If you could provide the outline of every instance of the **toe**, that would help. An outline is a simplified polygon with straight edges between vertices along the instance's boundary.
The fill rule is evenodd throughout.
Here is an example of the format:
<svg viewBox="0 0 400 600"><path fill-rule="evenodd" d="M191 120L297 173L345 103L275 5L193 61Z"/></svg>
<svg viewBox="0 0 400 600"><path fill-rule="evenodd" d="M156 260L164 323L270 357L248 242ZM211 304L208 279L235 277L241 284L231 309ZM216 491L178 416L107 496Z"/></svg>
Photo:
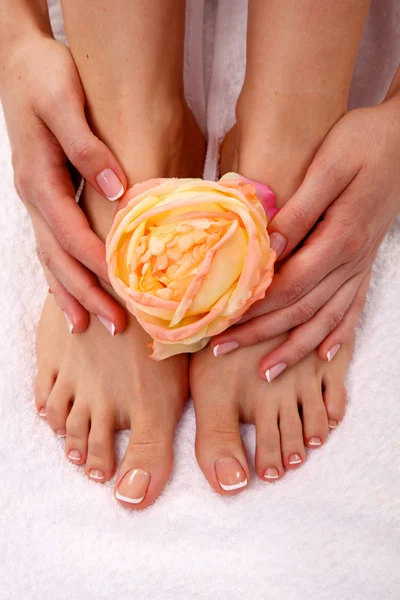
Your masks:
<svg viewBox="0 0 400 600"><path fill-rule="evenodd" d="M102 410L94 410L91 416L90 434L88 440L88 449L85 469L89 478L95 482L102 483L109 480L113 475L115 468L115 461L114 438L115 428L114 413L110 410L106 411ZM102 402L100 406L107 406L107 402Z"/></svg>
<svg viewBox="0 0 400 600"><path fill-rule="evenodd" d="M230 495L235 494L247 487L250 477L246 454L243 443L240 436L238 411L234 404L227 396L224 401L222 394L218 394L218 396L198 399L198 402L194 401L196 413L196 456L200 467L209 483L216 492L223 495Z"/></svg>
<svg viewBox="0 0 400 600"><path fill-rule="evenodd" d="M302 414L304 441L308 448L313 449L320 447L326 439L329 433L328 418L322 394L322 390L320 386L313 388L310 384L301 397Z"/></svg>
<svg viewBox="0 0 400 600"><path fill-rule="evenodd" d="M51 370L44 368L39 368L38 371L35 384L35 404L39 415L44 418L46 417L46 405L51 392L53 388L57 378L57 374L55 370Z"/></svg>
<svg viewBox="0 0 400 600"><path fill-rule="evenodd" d="M286 399L282 402L279 415L279 424L283 462L286 469L292 470L302 465L306 459L306 455L303 440L303 431L297 403L297 400L294 395L290 400Z"/></svg>
<svg viewBox="0 0 400 600"><path fill-rule="evenodd" d="M282 462L281 442L278 424L278 415L277 410L263 410L260 415L256 417L256 449L255 462L257 474L264 481L273 482L281 478L284 474L284 470Z"/></svg>
<svg viewBox="0 0 400 600"><path fill-rule="evenodd" d="M131 422L131 434L128 447L118 471L115 492L116 499L124 506L131 509L144 509L153 503L158 497L168 480L172 469L173 461L173 437L175 425L167 424L165 419L154 419L151 423L138 420Z"/></svg>
<svg viewBox="0 0 400 600"><path fill-rule="evenodd" d="M59 375L49 396L46 405L46 419L49 424L56 434L62 437L66 437L66 423L72 404L72 392L70 387Z"/></svg>
<svg viewBox="0 0 400 600"><path fill-rule="evenodd" d="M66 428L67 434L66 439L65 452L68 459L74 464L78 465L82 465L86 462L90 419L89 410L86 404L82 403L78 398L74 403L66 422Z"/></svg>
<svg viewBox="0 0 400 600"><path fill-rule="evenodd" d="M323 394L328 420L329 429L332 430L336 428L343 418L345 413L346 399L346 391L343 382L339 382L333 377L326 377L324 380L324 390Z"/></svg>

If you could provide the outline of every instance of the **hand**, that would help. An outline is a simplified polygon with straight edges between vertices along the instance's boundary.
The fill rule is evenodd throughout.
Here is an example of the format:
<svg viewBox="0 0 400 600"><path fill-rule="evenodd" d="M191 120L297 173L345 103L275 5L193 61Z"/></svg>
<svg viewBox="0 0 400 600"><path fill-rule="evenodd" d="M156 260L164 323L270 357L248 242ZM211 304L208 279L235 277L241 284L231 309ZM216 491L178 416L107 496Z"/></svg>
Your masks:
<svg viewBox="0 0 400 600"><path fill-rule="evenodd" d="M75 201L75 191L67 165L67 158L85 179L102 195L111 200L121 196L126 186L126 178L117 161L109 150L91 131L86 121L84 92L70 51L65 45L41 33L35 33L24 39L8 53L1 79L2 100L12 152L15 186L32 219L40 258L50 287L75 332L83 332L88 324L88 311L102 318L110 330L114 324L115 334L125 327L125 312L119 304L101 288L94 274L108 282L104 244L92 231L84 214Z"/></svg>
<svg viewBox="0 0 400 600"><path fill-rule="evenodd" d="M380 244L400 209L400 101L398 96L376 107L354 110L345 115L332 129L325 139L308 170L302 185L271 222L269 229L281 259L287 258L278 270L264 300L254 305L244 319L249 321L228 330L211 341L216 355L244 346L252 345L290 330L288 340L260 361L259 370L261 378L271 380L285 368L298 362L320 344L318 352L322 359L331 360L341 344L351 336L363 306L369 283L371 266ZM297 249L298 244L307 236L305 242ZM226 342L234 343L223 348Z"/></svg>

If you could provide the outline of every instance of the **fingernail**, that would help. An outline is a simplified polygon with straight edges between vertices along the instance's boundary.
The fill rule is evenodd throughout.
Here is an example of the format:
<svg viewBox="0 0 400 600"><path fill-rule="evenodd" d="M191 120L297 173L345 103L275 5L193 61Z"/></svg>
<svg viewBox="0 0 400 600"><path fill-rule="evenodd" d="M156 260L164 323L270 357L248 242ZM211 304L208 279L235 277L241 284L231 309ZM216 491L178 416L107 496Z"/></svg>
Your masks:
<svg viewBox="0 0 400 600"><path fill-rule="evenodd" d="M320 446L322 443L321 439L318 437L312 436L308 441L309 446Z"/></svg>
<svg viewBox="0 0 400 600"><path fill-rule="evenodd" d="M268 467L270 468L267 468L264 474L264 478L270 480L279 478L279 474L278 469L277 469L273 467Z"/></svg>
<svg viewBox="0 0 400 600"><path fill-rule="evenodd" d="M328 420L328 424L330 429L335 429L338 425L338 421L337 421L333 419L329 419L331 420Z"/></svg>
<svg viewBox="0 0 400 600"><path fill-rule="evenodd" d="M114 201L118 199L122 196L124 192L124 188L122 184L115 173L109 168L107 168L97 175L96 180L99 186L103 193L110 201Z"/></svg>
<svg viewBox="0 0 400 600"><path fill-rule="evenodd" d="M215 467L217 478L221 487L225 491L231 491L245 487L248 483L246 474L238 461L232 457L227 457L216 460Z"/></svg>
<svg viewBox="0 0 400 600"><path fill-rule="evenodd" d="M273 232L270 236L270 244L271 248L275 251L277 258L282 254L287 244L287 241L285 237L281 234L277 232Z"/></svg>
<svg viewBox="0 0 400 600"><path fill-rule="evenodd" d="M299 464L302 463L302 460L300 455L296 453L289 455L288 463L291 465Z"/></svg>
<svg viewBox="0 0 400 600"><path fill-rule="evenodd" d="M66 432L65 428L61 428L56 430L56 434L61 437L65 437L66 436Z"/></svg>
<svg viewBox="0 0 400 600"><path fill-rule="evenodd" d="M39 416L44 417L46 417L46 411L45 407L42 407L38 412Z"/></svg>
<svg viewBox="0 0 400 600"><path fill-rule="evenodd" d="M70 450L70 451L68 454L68 458L71 460L76 461L80 461L82 457L80 452L76 450Z"/></svg>
<svg viewBox="0 0 400 600"><path fill-rule="evenodd" d="M115 326L112 322L105 318L101 316L97 315L99 320L109 332L113 337L115 334Z"/></svg>
<svg viewBox="0 0 400 600"><path fill-rule="evenodd" d="M288 365L285 363L278 363L278 364L267 370L265 374L266 378L269 383L272 381L287 368Z"/></svg>
<svg viewBox="0 0 400 600"><path fill-rule="evenodd" d="M149 473L140 469L132 469L126 473L119 485L115 493L116 498L125 502L133 504L139 504L144 498L148 489L151 477Z"/></svg>
<svg viewBox="0 0 400 600"><path fill-rule="evenodd" d="M341 346L341 344L337 344L331 348L327 353L327 359L329 363L335 356L339 350Z"/></svg>
<svg viewBox="0 0 400 600"><path fill-rule="evenodd" d="M239 344L236 342L225 342L227 343L218 344L214 347L213 352L213 353L215 357L226 354L235 350L239 348Z"/></svg>
<svg viewBox="0 0 400 600"><path fill-rule="evenodd" d="M89 473L89 477L94 480L99 481L104 480L105 477L104 474L101 470L97 469L91 469Z"/></svg>
<svg viewBox="0 0 400 600"><path fill-rule="evenodd" d="M65 311L63 311L64 316L67 323L68 327L70 333L73 333L74 327L74 326L72 322L69 317Z"/></svg>

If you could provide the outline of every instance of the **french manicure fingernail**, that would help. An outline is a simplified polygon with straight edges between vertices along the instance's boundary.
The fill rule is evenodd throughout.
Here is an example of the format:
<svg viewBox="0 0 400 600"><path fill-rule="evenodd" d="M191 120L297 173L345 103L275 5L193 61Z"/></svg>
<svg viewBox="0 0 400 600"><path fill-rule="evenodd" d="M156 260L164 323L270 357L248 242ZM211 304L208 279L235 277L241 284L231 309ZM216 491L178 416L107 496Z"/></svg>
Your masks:
<svg viewBox="0 0 400 600"><path fill-rule="evenodd" d="M96 180L99 186L103 193L109 201L114 201L118 199L122 196L124 192L124 188L121 182L118 178L116 174L110 168L106 168L101 172L97 175Z"/></svg>
<svg viewBox="0 0 400 600"><path fill-rule="evenodd" d="M68 458L73 461L80 461L82 457L80 452L78 450L72 449L68 454Z"/></svg>
<svg viewBox="0 0 400 600"><path fill-rule="evenodd" d="M150 483L151 476L148 472L141 469L132 469L125 474L118 487L115 493L115 497L119 500L132 504L138 504L143 501Z"/></svg>
<svg viewBox="0 0 400 600"><path fill-rule="evenodd" d="M266 378L269 383L272 381L287 368L288 365L285 363L278 363L278 364L274 366L267 370L265 374Z"/></svg>
<svg viewBox="0 0 400 600"><path fill-rule="evenodd" d="M329 418L328 423L330 429L335 429L338 425L338 421L334 419L330 419Z"/></svg>
<svg viewBox="0 0 400 600"><path fill-rule="evenodd" d="M270 236L270 244L271 248L275 251L277 258L282 254L287 244L287 241L285 237L281 234L277 232L273 232Z"/></svg>
<svg viewBox="0 0 400 600"><path fill-rule="evenodd" d="M288 462L290 465L294 465L302 463L302 461L301 457L298 453L294 453L289 456Z"/></svg>
<svg viewBox="0 0 400 600"><path fill-rule="evenodd" d="M331 348L327 353L327 359L329 363L335 356L339 350L341 346L341 344L337 344Z"/></svg>
<svg viewBox="0 0 400 600"><path fill-rule="evenodd" d="M113 337L115 334L115 325L110 321L104 317L97 315L99 320L109 332Z"/></svg>
<svg viewBox="0 0 400 600"><path fill-rule="evenodd" d="M226 343L218 344L213 348L213 353L215 357L223 355L233 351L239 348L239 344L236 342L224 342Z"/></svg>
<svg viewBox="0 0 400 600"><path fill-rule="evenodd" d="M42 407L38 412L39 416L44 417L42 418L46 417L46 411L45 407Z"/></svg>
<svg viewBox="0 0 400 600"><path fill-rule="evenodd" d="M72 322L69 317L65 311L63 311L64 316L67 323L68 328L70 333L73 333L74 329L74 326Z"/></svg>
<svg viewBox="0 0 400 600"><path fill-rule="evenodd" d="M215 467L217 478L221 487L225 491L233 491L247 486L248 481L246 474L237 459L230 457L226 457L216 460Z"/></svg>
<svg viewBox="0 0 400 600"><path fill-rule="evenodd" d="M104 480L105 477L103 472L101 470L97 469L91 469L89 473L89 477L92 479L96 481L99 481Z"/></svg>
<svg viewBox="0 0 400 600"><path fill-rule="evenodd" d="M308 444L311 446L315 446L316 447L321 445L322 443L321 439L319 437L313 436L308 440Z"/></svg>
<svg viewBox="0 0 400 600"><path fill-rule="evenodd" d="M277 468L273 467L268 467L270 468L267 468L264 474L264 478L269 480L278 479L279 477L279 473Z"/></svg>

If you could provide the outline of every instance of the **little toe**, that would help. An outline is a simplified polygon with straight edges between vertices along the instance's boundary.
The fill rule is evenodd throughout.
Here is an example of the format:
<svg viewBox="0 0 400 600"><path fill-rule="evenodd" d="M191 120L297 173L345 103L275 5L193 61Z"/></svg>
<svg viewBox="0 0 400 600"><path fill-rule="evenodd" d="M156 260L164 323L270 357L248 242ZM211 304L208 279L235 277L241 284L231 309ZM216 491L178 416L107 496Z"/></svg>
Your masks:
<svg viewBox="0 0 400 600"><path fill-rule="evenodd" d="M296 398L294 397L290 400L286 400L282 402L279 414L279 428L280 432L283 463L286 469L291 470L295 469L302 465L306 459L306 454L303 439L303 430Z"/></svg>
<svg viewBox="0 0 400 600"><path fill-rule="evenodd" d="M85 469L88 476L92 481L99 483L103 483L109 480L113 475L115 468L115 451L114 447L115 427L114 413L110 410L106 411L97 409L91 415L91 420L90 431L88 441L88 449ZM107 403L100 403L103 407Z"/></svg>
<svg viewBox="0 0 400 600"><path fill-rule="evenodd" d="M328 425L330 430L336 429L336 428L344 417L347 397L343 381L339 382L335 377L331 376L324 378L324 386L323 396L328 418Z"/></svg>
<svg viewBox="0 0 400 600"><path fill-rule="evenodd" d="M87 405L77 399L73 405L66 422L66 428L67 434L66 438L65 451L67 458L74 464L82 466L86 461L90 420L89 410Z"/></svg>
<svg viewBox="0 0 400 600"><path fill-rule="evenodd" d="M194 400L196 415L196 455L199 466L212 488L221 495L231 495L239 492L246 488L250 479L249 471L245 449L240 435L238 410L227 396L224 402L222 395L218 393L218 397L209 398L203 397L197 402Z"/></svg>
<svg viewBox="0 0 400 600"><path fill-rule="evenodd" d="M263 481L272 482L276 481L284 475L284 470L282 461L281 442L278 424L278 415L276 410L263 410L259 417L256 417L256 447L255 462L257 474Z"/></svg>
<svg viewBox="0 0 400 600"><path fill-rule="evenodd" d="M310 385L301 398L304 441L308 448L313 449L320 447L325 441L329 432L328 418L326 408L323 400L322 391L320 386L314 388Z"/></svg>
<svg viewBox="0 0 400 600"><path fill-rule="evenodd" d="M72 404L72 392L70 387L59 375L48 398L46 405L46 419L50 426L56 434L62 437L66 437L66 423Z"/></svg>

